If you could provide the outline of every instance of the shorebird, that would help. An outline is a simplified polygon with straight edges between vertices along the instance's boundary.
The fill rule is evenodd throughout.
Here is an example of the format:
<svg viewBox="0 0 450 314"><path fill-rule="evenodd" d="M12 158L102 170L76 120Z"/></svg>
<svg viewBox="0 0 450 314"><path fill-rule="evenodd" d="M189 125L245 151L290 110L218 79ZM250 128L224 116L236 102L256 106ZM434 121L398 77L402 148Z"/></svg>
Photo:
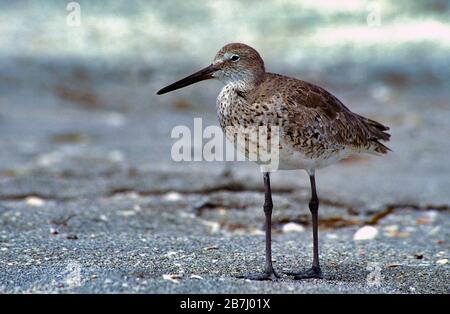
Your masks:
<svg viewBox="0 0 450 314"><path fill-rule="evenodd" d="M309 206L312 217L313 245L313 254L312 267L305 271L286 273L294 276L294 279L323 278L319 262L318 231L318 218L319 200L316 189L315 170L334 163L353 154L368 153L379 155L386 154L390 149L380 142L389 141L390 135L386 132L389 128L380 123L352 112L336 97L324 89L309 82L273 73L266 72L264 62L259 53L248 45L237 43L230 43L221 48L210 65L199 71L161 89L156 93L160 95L207 79L218 79L225 84L217 99L217 111L220 124L223 129L229 126L279 126L279 170L305 169L309 175L311 190ZM265 199L263 207L265 215L265 230L266 238L265 267L264 272L241 277L256 280L276 280L279 276L273 267L271 245L271 221L273 206L269 170L263 172Z"/></svg>

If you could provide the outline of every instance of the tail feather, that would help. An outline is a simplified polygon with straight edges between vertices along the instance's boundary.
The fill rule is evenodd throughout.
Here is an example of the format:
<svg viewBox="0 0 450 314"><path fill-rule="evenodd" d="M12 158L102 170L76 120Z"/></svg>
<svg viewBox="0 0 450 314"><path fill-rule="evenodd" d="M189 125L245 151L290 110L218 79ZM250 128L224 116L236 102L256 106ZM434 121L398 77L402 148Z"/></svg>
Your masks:
<svg viewBox="0 0 450 314"><path fill-rule="evenodd" d="M374 146L374 151L377 153L381 154L385 154L392 150L388 147L381 143L377 140L375 140L373 141L375 145Z"/></svg>
<svg viewBox="0 0 450 314"><path fill-rule="evenodd" d="M369 128L369 129L371 136L370 140L373 144L373 149L374 153L385 154L392 150L391 149L380 142L380 141L387 142L390 140L391 135L387 132L390 128L376 121L369 119L364 118Z"/></svg>
<svg viewBox="0 0 450 314"><path fill-rule="evenodd" d="M385 126L382 124L376 121L371 119L367 119L368 123L374 127L382 131L386 131L390 129L389 127Z"/></svg>

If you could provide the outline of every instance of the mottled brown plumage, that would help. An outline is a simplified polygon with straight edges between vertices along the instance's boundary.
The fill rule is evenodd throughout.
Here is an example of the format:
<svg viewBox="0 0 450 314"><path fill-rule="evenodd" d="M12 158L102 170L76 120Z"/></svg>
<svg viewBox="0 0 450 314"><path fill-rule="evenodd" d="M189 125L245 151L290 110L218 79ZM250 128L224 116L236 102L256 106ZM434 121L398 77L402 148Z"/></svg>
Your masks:
<svg viewBox="0 0 450 314"><path fill-rule="evenodd" d="M322 88L307 82L271 73L266 73L262 82L257 87L246 94L247 103L256 110L263 108L260 104L265 104L274 114L267 115L270 121L275 123L277 119L282 121L281 125L286 135L294 146L305 151L307 156L314 158L329 150L336 150L348 148L356 152L365 152L386 153L388 148L378 141L389 141L390 135L384 131L390 129L379 123L361 116L352 112L334 96Z"/></svg>
<svg viewBox="0 0 450 314"><path fill-rule="evenodd" d="M222 128L229 126L242 126L275 125L281 128L280 141L281 162L280 169L287 169L304 168L311 172L316 168L320 168L354 153L359 153L363 152L381 154L387 153L389 149L379 141L389 141L390 136L386 131L390 128L352 112L334 96L323 88L304 81L276 74L265 72L264 62L258 53L254 49L242 44L229 44L222 48L215 57L213 65L220 69L213 75L226 83L219 97L217 103L219 120ZM298 152L302 162L286 161L290 152ZM240 55L239 65L229 60L232 55ZM244 149L240 150L245 153Z"/></svg>

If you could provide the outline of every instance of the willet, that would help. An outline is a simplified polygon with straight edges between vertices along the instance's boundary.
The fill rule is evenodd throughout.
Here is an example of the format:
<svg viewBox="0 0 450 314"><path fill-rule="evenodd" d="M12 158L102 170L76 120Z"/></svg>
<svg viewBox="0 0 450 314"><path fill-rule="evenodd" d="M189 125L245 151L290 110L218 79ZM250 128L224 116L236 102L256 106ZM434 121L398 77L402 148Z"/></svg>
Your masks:
<svg viewBox="0 0 450 314"><path fill-rule="evenodd" d="M356 153L385 154L390 150L379 141L389 141L390 135L386 132L389 128L377 122L352 112L339 100L323 88L301 80L266 72L263 60L256 50L246 45L238 43L224 45L216 55L211 65L158 91L158 96L203 80L216 79L222 81L225 85L217 99L218 118L223 129L229 126L275 126L279 127L279 170L305 169L309 174L311 189L311 196L309 207L312 216L313 242L313 256L312 267L306 271L289 273L296 279L315 278L323 278L319 262L318 233L318 215L319 201L316 190L315 170L334 163L343 158ZM274 280L279 278L272 265L271 242L271 219L273 206L270 183L270 170L263 171L265 194L264 211L266 221L265 225L266 241L266 260L264 273L249 275L244 277L255 280Z"/></svg>

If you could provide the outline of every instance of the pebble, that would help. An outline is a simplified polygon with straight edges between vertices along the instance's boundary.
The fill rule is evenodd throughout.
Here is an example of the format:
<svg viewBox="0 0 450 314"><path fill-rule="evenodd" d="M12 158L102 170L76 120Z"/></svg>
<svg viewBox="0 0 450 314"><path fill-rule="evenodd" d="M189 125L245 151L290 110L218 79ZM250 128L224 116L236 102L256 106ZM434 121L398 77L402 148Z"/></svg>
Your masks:
<svg viewBox="0 0 450 314"><path fill-rule="evenodd" d="M378 234L378 230L375 227L371 226L365 226L361 228L354 234L353 239L353 240L357 241L364 240L370 240L374 239L377 235Z"/></svg>
<svg viewBox="0 0 450 314"><path fill-rule="evenodd" d="M78 236L74 234L68 234L66 238L70 240L77 240L78 238Z"/></svg>

